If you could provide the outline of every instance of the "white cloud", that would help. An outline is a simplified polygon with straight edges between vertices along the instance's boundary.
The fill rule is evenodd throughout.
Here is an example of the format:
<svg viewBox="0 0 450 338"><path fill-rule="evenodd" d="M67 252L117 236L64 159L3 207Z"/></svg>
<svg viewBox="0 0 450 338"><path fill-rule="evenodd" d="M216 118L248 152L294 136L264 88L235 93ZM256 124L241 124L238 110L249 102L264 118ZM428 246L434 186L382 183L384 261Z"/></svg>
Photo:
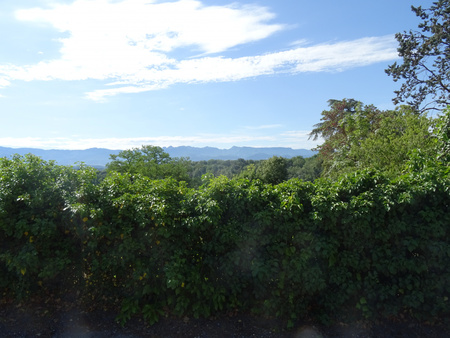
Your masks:
<svg viewBox="0 0 450 338"><path fill-rule="evenodd" d="M0 88L9 86L10 85L10 81L8 79L0 77ZM0 71L1 73L1 69L2 69L0 66Z"/></svg>
<svg viewBox="0 0 450 338"><path fill-rule="evenodd" d="M127 86L103 90L97 90L88 94L91 99L101 99L105 97L133 91L130 86L135 88L135 92L139 92L165 88L176 83L200 83L224 81L235 81L258 76L280 73L289 73L339 71L351 68L394 59L397 57L396 44L393 36L363 38L357 40L332 44L325 44L316 46L295 48L290 50L261 55L236 58L212 57L206 57L179 61L171 67L160 69L151 69L140 72L138 76L122 76L122 82L112 83L111 85L127 84Z"/></svg>
<svg viewBox="0 0 450 338"><path fill-rule="evenodd" d="M316 147L324 142L324 140L320 137L316 140L310 139L309 135L311 131L300 130L297 130L293 131L287 131L281 134L280 137L284 139L287 145L288 144L299 145L299 144L303 145L299 148L311 149ZM298 148L298 147L293 146L294 148Z"/></svg>
<svg viewBox="0 0 450 338"><path fill-rule="evenodd" d="M389 35L381 37L368 37L350 41L339 42L334 44L325 44L309 47L296 49L299 60L295 69L299 72L334 71L341 71L350 68L367 65L379 62L392 60L398 57L397 47L397 43L394 36Z"/></svg>
<svg viewBox="0 0 450 338"><path fill-rule="evenodd" d="M177 83L199 83L225 81L233 81L270 74L333 71L340 71L350 68L395 59L397 54L394 36L364 38L358 40L309 46L297 42L288 50L233 58L214 55L247 43L261 40L284 29L285 25L267 23L276 17L265 7L245 5L209 6L198 0L181 0L169 2L150 0L124 0L120 1L96 0L77 0L70 4L60 4L48 9L36 8L16 11L16 19L51 25L67 37L60 38L60 59L48 60L26 66L0 65L0 88L8 85L12 80L82 80L93 79L110 81L108 88L103 88L87 93L89 99L100 101L107 97L124 93L135 93L166 88ZM178 59L176 52L180 47L187 48L191 54L189 58Z"/></svg>
<svg viewBox="0 0 450 338"><path fill-rule="evenodd" d="M279 128L284 126L280 124L271 124L273 125L268 125L250 126L245 126L244 128L248 130L261 130L270 129L274 129Z"/></svg>
<svg viewBox="0 0 450 338"><path fill-rule="evenodd" d="M167 52L179 47L190 46L197 46L198 50L207 53L215 53L224 51L234 46L262 39L283 28L282 25L264 23L275 17L265 7L232 5L224 6L207 6L196 0L181 0L173 2L162 2L151 0L126 0L113 2L106 0L78 0L68 5L58 5L48 10L37 8L18 11L16 17L21 20L43 22L49 23L62 32L70 32L71 38L61 40L64 44L63 52L70 53L78 53L78 47L93 49L100 52L105 46L120 53L124 44L149 50L155 50Z"/></svg>

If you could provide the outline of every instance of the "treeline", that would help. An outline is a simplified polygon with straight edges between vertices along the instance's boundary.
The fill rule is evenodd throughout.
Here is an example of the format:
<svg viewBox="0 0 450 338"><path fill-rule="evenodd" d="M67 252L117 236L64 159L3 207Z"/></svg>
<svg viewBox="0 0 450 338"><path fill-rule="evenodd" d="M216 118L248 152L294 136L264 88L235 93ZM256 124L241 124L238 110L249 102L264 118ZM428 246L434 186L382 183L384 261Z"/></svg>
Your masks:
<svg viewBox="0 0 450 338"><path fill-rule="evenodd" d="M229 178L245 178L259 179L266 183L270 183L274 184L294 178L298 178L307 181L313 181L320 176L322 171L321 160L316 155L308 158L298 156L288 159L283 157L275 156L267 160L246 160L242 159L234 160L214 160L190 162L188 173L193 186L200 186L203 175L213 175L214 177L225 176Z"/></svg>
<svg viewBox="0 0 450 338"><path fill-rule="evenodd" d="M322 112L322 119L311 132L310 137L316 139L320 137L324 142L316 148L318 154L310 158L296 157L288 159L275 156L267 160L214 160L193 162L186 158L172 158L159 147L149 145L122 151L116 155L112 155L103 176L113 172L139 174L153 179L174 178L179 181L186 181L190 187L198 187L202 185L202 177L214 177L225 176L229 178L247 178L251 180L260 180L264 183L277 184L295 178L311 182L320 177L335 179L344 174L370 168L377 170L392 178L402 175L411 156L415 153L428 158L436 157L437 126L444 117L428 116L408 106L401 106L394 110L380 110L372 105L365 105L361 102L353 99L329 100L329 109Z"/></svg>
<svg viewBox="0 0 450 338"><path fill-rule="evenodd" d="M421 157L416 154L408 163L403 175L393 180L379 171L368 169L343 175L338 180L320 179L313 183L295 179L273 185L249 178L206 177L200 188L189 188L185 182L169 178L154 181L140 174L111 172L99 183L96 170L88 167L75 168L59 166L31 155L0 159L0 291L3 300L46 299L50 296L77 295L79 306L91 309L95 306L117 310L117 321L124 323L133 316L140 316L151 324L166 316L208 317L231 312L249 312L263 316L277 316L290 327L306 316L311 319L326 322L363 318L371 320L409 318L421 321L436 321L450 316L449 292L450 278L450 189L450 172L447 161Z"/></svg>
<svg viewBox="0 0 450 338"><path fill-rule="evenodd" d="M203 184L202 178L225 176L229 178L244 178L259 179L266 183L274 184L294 178L298 178L307 181L313 181L321 176L322 168L322 160L317 156L306 158L299 156L287 159L279 156L275 156L267 160L247 160L243 159L233 160L219 160L213 159L206 161L191 161L186 158L172 158L160 147L149 145L123 151L116 155L111 155L111 161L103 172L99 173L99 177L106 177L107 173L114 172L140 174L153 179L161 179L170 177L187 182L190 187L198 187Z"/></svg>
<svg viewBox="0 0 450 338"><path fill-rule="evenodd" d="M141 316L151 324L166 316L183 316L206 317L237 311L281 318L290 327L305 316L324 322L346 320L346 314L372 320L392 318L411 318L415 320L439 320L450 315L449 289L450 281L450 168L450 109L438 118L430 119L409 111L399 110L413 121L425 121L426 128L409 130L410 124L381 123L356 140L350 131L344 134L353 143L331 153L331 157L323 159L323 177L310 182L297 178L286 180L293 168L302 168L321 157L309 159L293 158L291 167L286 159L275 157L265 161L250 163L239 160L232 178L203 174L200 186L190 186L187 160L173 159L157 147L146 146L113 156L105 178L96 169L84 166L77 168L60 166L31 155L0 159L0 292L3 299L18 300L77 294L79 306L90 308L94 305L117 310L117 321L124 323L133 316ZM415 136L422 147L396 153L385 149L380 155L371 152L375 165L360 169L349 161L354 151L363 152L387 140L394 145ZM396 132L386 134L383 127ZM386 119L398 116L388 113Z"/></svg>
<svg viewBox="0 0 450 338"><path fill-rule="evenodd" d="M211 161L194 163L186 159L172 158L157 147L145 146L113 155L104 173L82 165L78 168L60 166L31 155L0 159L0 291L2 299L22 300L30 297L47 298L51 295L78 294L80 306L116 308L121 324L138 314L151 324L166 316L207 317L222 313L245 312L281 318L290 326L303 317L324 322L345 320L347 313L354 318L423 321L436 322L450 317L450 108L445 109L436 117L426 115L427 109L418 109L424 101L440 107L450 104L448 61L448 1L438 0L428 9L412 7L421 22L420 31L396 35L404 63L391 65L387 71L396 80L406 80L397 93L397 101L410 100L409 105L385 111L352 99L332 100L310 135L324 139L316 157L287 159L276 157L263 161Z"/></svg>

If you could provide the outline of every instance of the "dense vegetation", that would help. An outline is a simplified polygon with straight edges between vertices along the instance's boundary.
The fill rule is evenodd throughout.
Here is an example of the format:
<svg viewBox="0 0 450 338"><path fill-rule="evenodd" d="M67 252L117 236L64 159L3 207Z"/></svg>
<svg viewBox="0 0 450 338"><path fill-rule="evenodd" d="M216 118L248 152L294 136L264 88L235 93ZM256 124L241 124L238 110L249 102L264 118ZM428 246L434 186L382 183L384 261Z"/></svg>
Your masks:
<svg viewBox="0 0 450 338"><path fill-rule="evenodd" d="M123 323L136 313L152 324L165 315L206 317L219 313L249 311L259 315L283 317L289 325L305 315L324 321L343 319L347 315L370 319L387 318L411 318L430 321L450 318L450 252L450 108L437 117L429 117L414 107L402 105L393 111L384 111L352 99L332 100L310 136L324 139L316 157L287 159L276 157L263 161L211 161L195 163L185 159L172 159L158 147L146 146L113 155L105 173L83 166L76 168L60 166L31 155L0 159L0 293L4 299L22 299L59 294L78 294L85 303L117 309L118 320Z"/></svg>
<svg viewBox="0 0 450 338"><path fill-rule="evenodd" d="M288 159L276 156L266 160L217 160L213 159L206 161L191 161L187 158L173 158L160 147L147 145L142 147L123 151L116 155L110 155L111 161L108 165L105 172L99 173L99 177L105 177L107 172L114 172L138 174L154 179L160 179L168 177L187 182L190 187L199 187L202 183L202 179L204 175L216 177L223 176L230 178L244 177L254 179L259 179L267 183L278 183L293 178L299 178L310 182L319 177L322 171L322 160L315 156L308 158L299 156Z"/></svg>
<svg viewBox="0 0 450 338"><path fill-rule="evenodd" d="M322 111L322 122L317 124L309 136L316 138L320 136L326 141L318 147L320 157L323 161L323 171L322 176L335 178L342 174L365 168L373 168L381 171L391 178L401 175L412 151L419 150L425 156L431 158L435 152L434 143L435 142L432 130L437 120L429 117L425 114L421 114L408 106L402 106L392 111L381 111L372 105L364 106L361 102L351 99L339 100L329 100L330 110Z"/></svg>
<svg viewBox="0 0 450 338"><path fill-rule="evenodd" d="M250 311L262 315L275 315L291 322L307 313L327 322L350 312L370 319L405 315L424 320L443 318L449 315L450 256L449 227L450 182L448 160L449 112L438 120L431 136L435 152L412 152L405 164L402 175L394 178L372 167L344 174L334 180L322 178L312 183L298 179L267 183L257 178L239 177L234 178L205 176L202 187L190 188L184 181L171 178L153 180L139 173L110 171L104 180L97 181L95 169L63 167L31 155L0 159L0 286L3 297L21 298L56 293L79 293L87 302L118 309L118 320L124 322L134 314L140 314L151 323L168 314L202 316L234 311ZM278 170L281 159L265 162ZM287 175L286 167L281 166L282 175Z"/></svg>

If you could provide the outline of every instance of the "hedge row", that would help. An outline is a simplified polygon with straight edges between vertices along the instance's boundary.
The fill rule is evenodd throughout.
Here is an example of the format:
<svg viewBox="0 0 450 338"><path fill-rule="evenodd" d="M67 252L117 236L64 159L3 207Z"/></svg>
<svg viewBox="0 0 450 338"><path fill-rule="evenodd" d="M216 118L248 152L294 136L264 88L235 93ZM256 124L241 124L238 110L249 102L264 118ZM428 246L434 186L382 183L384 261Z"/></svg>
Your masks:
<svg viewBox="0 0 450 338"><path fill-rule="evenodd" d="M141 315L151 323L168 314L207 317L218 313L247 311L266 316L276 316L291 322L305 315L328 321L349 312L370 319L406 315L420 319L443 318L449 315L450 261L449 225L450 181L448 174L435 167L390 181L374 171L365 171L346 176L336 182L324 180L313 183L293 180L274 186L247 180L230 180L224 177L209 179L200 189L191 189L173 179L152 181L142 177L114 174L95 184L95 172L88 168L75 169L59 166L30 155L0 160L0 286L3 297L23 297L56 293L81 293L84 302L118 308L118 320L124 323L134 314Z"/></svg>

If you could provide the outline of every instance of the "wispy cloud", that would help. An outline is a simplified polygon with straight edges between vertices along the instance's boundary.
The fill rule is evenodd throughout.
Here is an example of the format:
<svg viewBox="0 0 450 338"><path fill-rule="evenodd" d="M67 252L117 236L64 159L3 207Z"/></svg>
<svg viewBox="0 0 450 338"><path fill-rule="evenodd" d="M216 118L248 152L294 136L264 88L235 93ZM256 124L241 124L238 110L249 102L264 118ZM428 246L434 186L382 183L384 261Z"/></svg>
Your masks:
<svg viewBox="0 0 450 338"><path fill-rule="evenodd" d="M10 81L6 80L8 79L2 78L0 76L0 88L9 86L10 85ZM2 69L0 66L0 73Z"/></svg>
<svg viewBox="0 0 450 338"><path fill-rule="evenodd" d="M391 60L397 57L396 42L393 36L374 37L309 46L297 43L282 51L268 51L264 54L243 56L234 58L217 55L239 46L264 39L286 28L283 24L269 23L277 17L266 7L234 4L223 6L209 6L198 0L182 0L167 2L151 0L125 0L121 1L95 0L77 0L71 4L57 5L47 9L39 8L21 10L15 13L18 20L49 24L66 36L60 39L60 58L23 66L9 64L0 66L0 88L7 86L14 80L82 80L93 79L110 81L106 88L100 88L86 94L89 99L100 101L107 97L124 93L136 93L167 88L176 83L199 83L233 81L270 74L335 71ZM176 51L180 48L189 51L187 57L179 58Z"/></svg>
<svg viewBox="0 0 450 338"><path fill-rule="evenodd" d="M324 142L324 140L320 137L314 141L313 139L310 139L310 130L306 131L307 130L293 130L289 131L286 131L281 134L280 133L280 138L282 138L286 143L287 144L302 144L302 148L304 148L311 149L316 147Z"/></svg>
<svg viewBox="0 0 450 338"><path fill-rule="evenodd" d="M248 130L261 130L270 129L274 129L282 127L284 127L280 124L271 124L273 125L268 125L250 126L245 126L244 128Z"/></svg>

